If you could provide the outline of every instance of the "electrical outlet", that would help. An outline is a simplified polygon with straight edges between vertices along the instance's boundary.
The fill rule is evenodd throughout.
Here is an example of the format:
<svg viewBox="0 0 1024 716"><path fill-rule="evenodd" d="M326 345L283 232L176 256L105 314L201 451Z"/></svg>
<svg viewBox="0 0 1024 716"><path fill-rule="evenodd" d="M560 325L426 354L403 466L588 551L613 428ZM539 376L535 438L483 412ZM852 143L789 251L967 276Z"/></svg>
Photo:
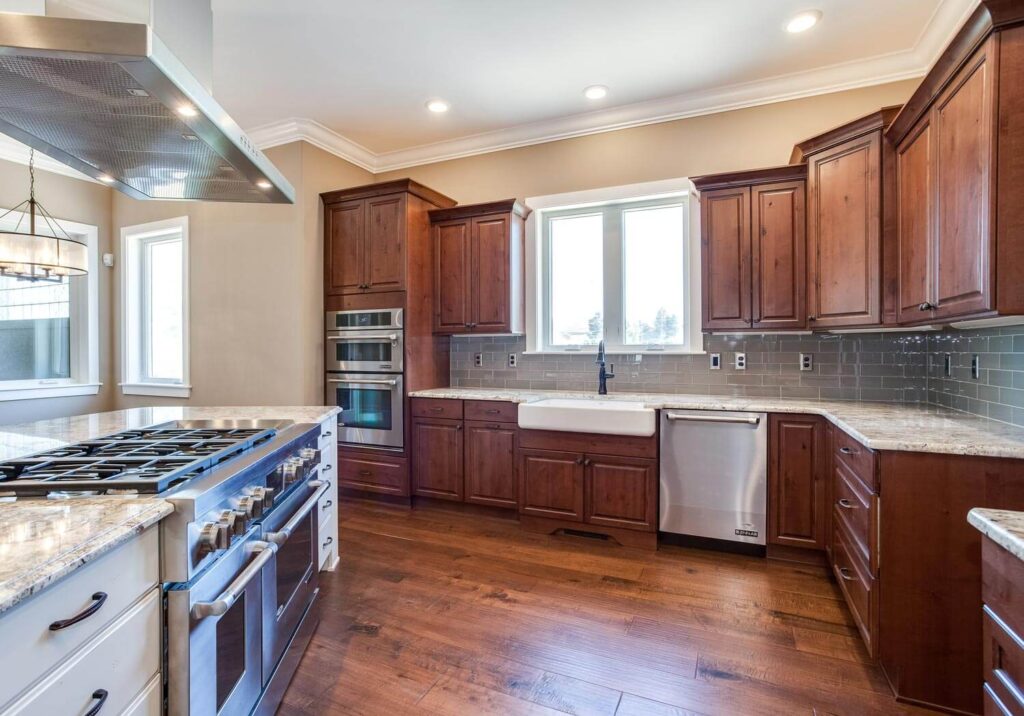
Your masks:
<svg viewBox="0 0 1024 716"><path fill-rule="evenodd" d="M711 353L709 357L710 359L710 370L721 370L721 353Z"/></svg>
<svg viewBox="0 0 1024 716"><path fill-rule="evenodd" d="M807 353L799 353L799 365L800 371L813 371L813 354Z"/></svg>
<svg viewBox="0 0 1024 716"><path fill-rule="evenodd" d="M974 353L971 360L971 377L976 380L980 378L980 356Z"/></svg>
<svg viewBox="0 0 1024 716"><path fill-rule="evenodd" d="M508 356L508 367L513 368L517 367L518 361L516 353L509 353Z"/></svg>
<svg viewBox="0 0 1024 716"><path fill-rule="evenodd" d="M478 352L474 354L474 367L483 367L483 352Z"/></svg>
<svg viewBox="0 0 1024 716"><path fill-rule="evenodd" d="M747 365L747 361L745 353L737 352L734 359L734 366L736 370L746 370Z"/></svg>
<svg viewBox="0 0 1024 716"><path fill-rule="evenodd" d="M952 377L952 357L950 353L945 353L943 359L943 372L945 377Z"/></svg>

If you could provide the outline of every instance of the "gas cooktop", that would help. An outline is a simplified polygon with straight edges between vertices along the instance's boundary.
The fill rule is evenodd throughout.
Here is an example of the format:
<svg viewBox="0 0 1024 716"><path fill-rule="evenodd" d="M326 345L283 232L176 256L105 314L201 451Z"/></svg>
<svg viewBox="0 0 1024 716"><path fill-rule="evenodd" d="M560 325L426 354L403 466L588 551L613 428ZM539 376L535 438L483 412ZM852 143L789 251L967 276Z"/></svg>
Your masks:
<svg viewBox="0 0 1024 716"><path fill-rule="evenodd" d="M52 493L161 493L176 485L205 473L222 463L275 437L276 429L251 421L241 426L199 421L169 423L145 428L128 430L102 438L83 442L0 463L0 495L44 495Z"/></svg>

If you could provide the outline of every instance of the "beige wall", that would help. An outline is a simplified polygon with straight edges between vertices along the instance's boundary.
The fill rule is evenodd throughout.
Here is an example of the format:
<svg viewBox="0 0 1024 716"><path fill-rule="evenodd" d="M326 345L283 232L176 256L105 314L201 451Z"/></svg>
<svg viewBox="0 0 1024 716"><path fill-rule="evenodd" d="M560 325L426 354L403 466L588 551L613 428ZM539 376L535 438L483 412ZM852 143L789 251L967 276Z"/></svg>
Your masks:
<svg viewBox="0 0 1024 716"><path fill-rule="evenodd" d="M98 395L34 400L0 401L0 424L101 411L107 409L113 399L114 386L111 380L111 357L112 323L109 308L111 301L112 272L101 265L99 269L99 367L102 386ZM101 254L111 251L111 190L104 186L43 171L36 171L36 196L47 210L57 218L98 226L98 249ZM28 169L24 165L0 160L0 206L5 210L13 207L28 197Z"/></svg>
<svg viewBox="0 0 1024 716"><path fill-rule="evenodd" d="M376 175L379 181L409 176L465 204L513 197L520 198L718 172L785 164L795 143L882 107L905 102L919 81L914 80L895 83L576 138L398 170Z"/></svg>

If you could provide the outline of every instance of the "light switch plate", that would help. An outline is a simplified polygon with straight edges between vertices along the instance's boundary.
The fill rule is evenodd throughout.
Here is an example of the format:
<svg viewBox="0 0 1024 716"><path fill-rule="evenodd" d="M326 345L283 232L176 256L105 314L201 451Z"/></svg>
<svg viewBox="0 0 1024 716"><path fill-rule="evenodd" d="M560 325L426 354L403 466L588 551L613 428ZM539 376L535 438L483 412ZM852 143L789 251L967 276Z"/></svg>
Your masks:
<svg viewBox="0 0 1024 716"><path fill-rule="evenodd" d="M734 359L734 366L736 370L746 370L747 365L747 361L745 353L737 352Z"/></svg>
<svg viewBox="0 0 1024 716"><path fill-rule="evenodd" d="M711 353L709 356L709 370L721 370L721 353Z"/></svg>

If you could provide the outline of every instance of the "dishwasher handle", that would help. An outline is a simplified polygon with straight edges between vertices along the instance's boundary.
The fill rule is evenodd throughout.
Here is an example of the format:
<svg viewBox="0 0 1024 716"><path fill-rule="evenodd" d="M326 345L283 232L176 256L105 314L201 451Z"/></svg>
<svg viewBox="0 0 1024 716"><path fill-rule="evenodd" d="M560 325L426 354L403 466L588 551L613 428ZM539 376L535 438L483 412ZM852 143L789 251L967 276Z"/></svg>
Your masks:
<svg viewBox="0 0 1024 716"><path fill-rule="evenodd" d="M695 415L666 412L666 418L670 421L712 422L717 423L746 424L755 425L759 425L761 418L758 416L739 416Z"/></svg>

